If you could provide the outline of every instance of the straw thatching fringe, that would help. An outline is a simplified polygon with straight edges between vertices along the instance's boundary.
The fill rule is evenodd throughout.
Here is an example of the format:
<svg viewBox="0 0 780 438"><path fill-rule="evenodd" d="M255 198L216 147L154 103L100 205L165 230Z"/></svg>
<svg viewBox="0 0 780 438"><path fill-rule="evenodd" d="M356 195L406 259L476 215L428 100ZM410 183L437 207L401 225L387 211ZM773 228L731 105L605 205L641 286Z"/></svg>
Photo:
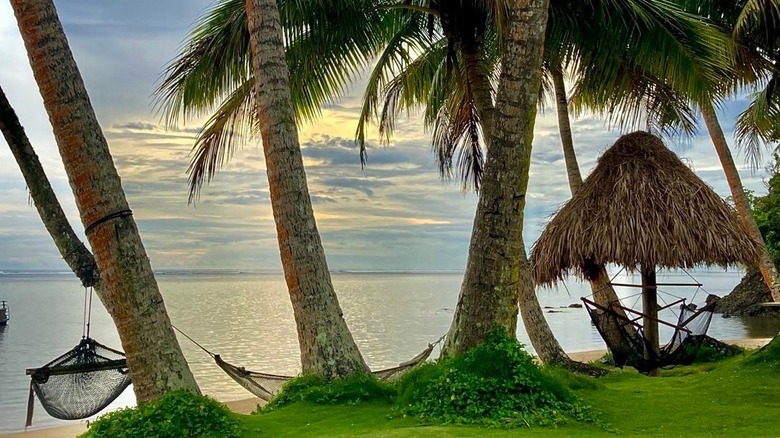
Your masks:
<svg viewBox="0 0 780 438"><path fill-rule="evenodd" d="M628 271L637 271L641 266L671 268L691 268L697 265L716 265L724 267L738 263L753 263L757 260L759 244L746 232L735 211L656 137L646 132L636 132L623 136L601 156L596 167L577 192L558 212L545 228L533 248L531 258L537 283L549 285L563 279L570 272L587 279L595 266L613 263L625 266Z"/></svg>

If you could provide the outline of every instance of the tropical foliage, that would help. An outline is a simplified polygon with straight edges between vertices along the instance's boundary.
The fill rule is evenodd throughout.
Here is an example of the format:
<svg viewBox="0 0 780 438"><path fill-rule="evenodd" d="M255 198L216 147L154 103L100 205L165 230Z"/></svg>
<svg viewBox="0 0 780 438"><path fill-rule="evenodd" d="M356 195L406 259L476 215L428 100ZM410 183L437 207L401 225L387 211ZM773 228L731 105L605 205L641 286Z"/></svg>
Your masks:
<svg viewBox="0 0 780 438"><path fill-rule="evenodd" d="M771 169L771 174L767 182L768 193L760 197L754 197L752 200L753 211L756 221L775 264L780 266L780 154L775 154L775 162Z"/></svg>
<svg viewBox="0 0 780 438"><path fill-rule="evenodd" d="M562 380L547 369L542 369L516 339L499 331L493 333L486 342L458 357L423 366L413 371L400 382L398 404L403 412L428 421L461 424L477 424L504 427L547 426L574 421L594 422L594 417L589 408L572 394Z"/></svg>
<svg viewBox="0 0 780 438"><path fill-rule="evenodd" d="M384 142L391 138L397 115L421 110L425 125L431 130L433 147L443 176L457 176L477 188L484 160L483 119L490 113L501 53L499 33L505 25L507 2L461 2L459 11L437 0L327 1L310 2L280 1L296 113L302 122L319 116L320 105L343 94L350 80L375 60L365 91L355 136L364 154L368 126L375 123ZM659 125L693 130L693 114L684 102L712 95L718 72L730 69L730 47L726 38L695 16L681 11L673 2L654 0L576 2L552 0L545 55L547 68L568 67L583 93L582 104L601 108L626 120L638 119L646 106L661 115ZM230 157L240 140L257 134L251 102L251 88L243 1L223 0L201 19L185 48L168 67L158 91L159 104L171 124L214 112L196 143L190 171L193 195ZM659 49L667 55L657 56Z"/></svg>
<svg viewBox="0 0 780 438"><path fill-rule="evenodd" d="M88 432L81 434L81 438L174 438L187 437L210 438L235 438L239 436L238 422L226 406L210 398L180 391L170 393L155 401L130 408L126 408L111 412L90 423Z"/></svg>

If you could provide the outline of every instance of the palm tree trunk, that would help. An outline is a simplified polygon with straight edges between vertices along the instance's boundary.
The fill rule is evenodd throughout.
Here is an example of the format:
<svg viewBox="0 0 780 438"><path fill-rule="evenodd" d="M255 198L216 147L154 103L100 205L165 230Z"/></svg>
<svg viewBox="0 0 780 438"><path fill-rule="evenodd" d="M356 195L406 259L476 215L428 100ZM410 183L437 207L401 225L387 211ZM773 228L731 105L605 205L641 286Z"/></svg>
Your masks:
<svg viewBox="0 0 780 438"><path fill-rule="evenodd" d="M290 93L288 68L285 59L281 23L275 0L246 0L257 105L273 213L276 225L282 263L298 330L303 372L320 375L326 378L344 377L353 373L369 371L345 322L332 283L309 195Z"/></svg>
<svg viewBox="0 0 780 438"><path fill-rule="evenodd" d="M0 86L0 128L24 178L34 204L44 225L66 263L82 282L84 287L92 287L99 283L100 278L96 263L92 255L73 230L51 186L40 162L2 88ZM102 284L95 289L102 289Z"/></svg>
<svg viewBox="0 0 780 438"><path fill-rule="evenodd" d="M570 189L572 196L582 186L583 182L574 148L567 97L562 69L553 67L550 71L553 81L559 129ZM594 301L601 306L609 308L611 303L618 303L619 299L614 289L609 283L609 276L604 266L600 266L597 275L590 283ZM630 351L631 347L628 341L623 337L620 327L609 317L601 330L610 349L619 349L625 351ZM626 317L625 313L621 308L613 307L611 308L620 315ZM633 327L628 326L624 328L633 332Z"/></svg>
<svg viewBox="0 0 780 438"><path fill-rule="evenodd" d="M563 73L560 68L553 68L549 70L553 81L556 103L559 130L570 189L572 195L577 192L583 182L574 148L568 105Z"/></svg>
<svg viewBox="0 0 780 438"><path fill-rule="evenodd" d="M493 87L485 69L482 59L474 48L467 44L463 43L459 45L460 47L460 52L463 59L465 72L467 79L467 84L471 92L480 120L480 124L483 128L483 135L486 140L488 137L488 132L493 125L493 114L495 110L492 98L492 91Z"/></svg>
<svg viewBox="0 0 780 438"><path fill-rule="evenodd" d="M510 9L510 21L505 38L503 62L493 123L488 136L488 151L470 245L467 265L456 311L442 352L447 355L458 355L485 341L492 330L500 329L512 334L516 332L518 302L521 278L520 267L524 254L522 235L525 200L538 93L541 80L541 63L548 12L549 0L517 0Z"/></svg>
<svg viewBox="0 0 780 438"><path fill-rule="evenodd" d="M133 219L111 156L55 9L52 0L11 0L12 5L34 75L43 99L89 242L94 251L95 260L106 289L100 298L116 324L132 377L137 400L143 402L154 399L172 390L185 390L198 393L199 389L182 353L172 328L148 258Z"/></svg>
<svg viewBox="0 0 780 438"><path fill-rule="evenodd" d="M711 101L701 105L702 114L714 146L721 162L738 213L746 229L761 245L761 251L758 262L758 267L766 284L770 290L773 301L780 302L780 279L777 268L773 262L754 218L746 195L727 142Z"/></svg>
<svg viewBox="0 0 780 438"><path fill-rule="evenodd" d="M518 302L523 323L530 340L540 360L546 364L566 364L571 362L554 336L547 322L536 294L531 265L524 250L520 260L520 269Z"/></svg>

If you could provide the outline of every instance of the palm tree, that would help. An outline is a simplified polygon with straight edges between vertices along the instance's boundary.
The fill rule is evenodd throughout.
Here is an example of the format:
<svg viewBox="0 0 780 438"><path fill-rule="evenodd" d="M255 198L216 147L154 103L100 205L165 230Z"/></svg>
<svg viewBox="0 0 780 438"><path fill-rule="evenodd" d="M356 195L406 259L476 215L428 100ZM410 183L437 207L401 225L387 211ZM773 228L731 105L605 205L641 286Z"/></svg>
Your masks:
<svg viewBox="0 0 780 438"><path fill-rule="evenodd" d="M306 91L308 86L315 90L335 90L359 67L374 56L384 40L384 47L369 79L357 134L362 150L366 123L379 118L380 135L390 137L396 112L420 106L425 107L425 121L433 130L434 143L443 173L450 175L457 147L462 147L459 161L464 179L477 185L482 171L482 136L489 138L489 124L482 122L492 114L492 98L486 98L489 82L494 80L500 53L499 35L502 22L506 22L506 3L492 2L487 9L480 9L468 2L457 2L463 9L453 9L454 2L406 2L388 1L367 10L366 28L376 31L377 38L366 44L355 43L325 19L311 19L306 32L291 31L287 38L287 56L293 65L300 56L299 45L308 43L306 35L334 34L316 54L328 66L337 65L342 58L351 60L346 73L330 76L326 83L318 73L310 80L292 81L302 85L300 95L326 99L326 94ZM222 95L224 100L196 145L196 156L193 162L192 187L198 189L205 178L209 178L228 153L236 126L244 126L247 111L231 111L242 101L251 78L220 73L241 70L236 55L241 50L234 30L241 27L240 14L216 13L236 0L226 0L196 28L190 44L169 69L160 91L169 104L168 110L188 116L188 111L202 110ZM631 18L616 22L612 40L624 45L649 32L654 37L632 56L661 78L682 77L678 72L697 61L711 39L694 40L690 35L703 27L692 17L684 16L664 2L603 3L589 9L578 2L554 1L551 15L559 24L548 28L560 45L566 45L580 38L595 47L602 43L590 33L571 34L571 24L583 23L588 15L603 20L613 16ZM223 41L231 43L227 58L235 68L227 68L225 59L202 55L211 47L224 47ZM670 62L658 62L656 54L647 47L665 47L670 53ZM188 75L193 70L218 72L205 84L197 75ZM326 44L333 40L342 41L334 54ZM310 114L307 104L295 106L299 114ZM306 74L307 69L292 69L293 77ZM556 351L547 356L556 357L563 353ZM697 83L694 76L686 85ZM545 348L536 347L543 357ZM537 301L534 295L525 302ZM533 285L524 289L533 293ZM605 299L614 301L614 293ZM551 343L533 342L543 346ZM348 8L347 2L337 2Z"/></svg>
<svg viewBox="0 0 780 438"><path fill-rule="evenodd" d="M246 0L256 108L265 158L273 212L276 225L282 263L298 330L303 373L320 375L327 378L344 377L358 372L367 373L369 370L358 349L344 320L332 283L308 191L290 90L280 17L275 0Z"/></svg>
<svg viewBox="0 0 780 438"><path fill-rule="evenodd" d="M472 234L467 265L455 315L443 350L443 354L458 355L483 342L491 331L500 328L511 334L516 331L518 300L521 307L528 307L521 295L527 295L527 286L531 285L530 295L535 298L532 281L522 277L522 272L530 272L522 237L523 219L536 109L542 77L542 61L549 0L518 0L510 9L504 44L504 55L496 99L496 108L487 136L489 144Z"/></svg>
<svg viewBox="0 0 780 438"><path fill-rule="evenodd" d="M743 0L737 1L711 0L704 2L688 2L687 7L710 20L725 31L731 33L740 50L737 52L739 69L735 74L723 74L721 88L715 93L693 101L699 108L712 141L723 168L738 213L748 231L762 244L758 267L774 301L780 301L780 274L771 257L754 218L736 166L715 109L719 98L734 93L747 86L756 88L751 104L739 117L737 125L737 137L755 166L759 163L761 143L778 139L776 122L780 120L780 100L773 90L780 81L780 16L780 2L776 0ZM763 82L764 88L759 88Z"/></svg>
<svg viewBox="0 0 780 438"><path fill-rule="evenodd" d="M100 297L116 325L133 379L135 393L139 402L150 401L172 390L185 390L198 393L199 389L182 353L172 328L149 261L125 197L104 136L98 123L54 6L51 0L12 0L12 5L33 72L43 99L89 242L94 251L95 261L106 290Z"/></svg>
<svg viewBox="0 0 780 438"><path fill-rule="evenodd" d="M21 171L34 204L46 228L63 258L71 269L81 281L85 288L94 287L99 296L106 296L107 292L102 282L94 258L72 228L51 186L43 168L27 136L1 86L0 88L0 129Z"/></svg>
<svg viewBox="0 0 780 438"><path fill-rule="evenodd" d="M217 60L212 57L200 58L207 47L215 47L217 41L233 40L224 36L240 26L240 11L228 12L233 0L227 0L206 17L206 21L196 28L193 39L182 55L168 68L168 75L159 90L167 100L167 109L188 116L188 112L208 107L206 102L212 102L215 95L228 96L210 121L196 144L196 156L191 167L191 193L196 193L203 181L212 177L217 165L221 163L230 145L232 126L243 126L249 113L245 110L231 112L235 102L247 102L244 97L236 98L252 79L239 80L240 86L229 92L225 90L225 76L212 78L211 82L218 85L206 89L191 71L201 71ZM326 65L340 65L339 57L362 60L348 65L354 73L370 61L382 46L381 39L362 45L354 42L361 40L350 37L338 37L344 26L316 22L322 26L310 26L306 35L299 35L293 30L288 32L287 60L292 64L297 64L296 59L316 59ZM408 58L411 52L425 47L431 36L440 34L435 27L429 26L427 17L416 14L389 14L387 10L371 6L364 21L369 29L384 29L375 33L387 41L379 62L384 66L394 63L393 57ZM517 289L525 311L533 314L524 317L527 329L542 360L566 357L553 335L544 317L531 283L526 287ZM293 83L306 85L297 96L312 96L307 87L317 90L326 88L337 89L337 84L349 77L343 74L328 76L315 73L312 80L294 79L298 75L306 73L307 69L292 69ZM312 45L308 38L312 36L334 35L326 40L337 40L342 42L335 51L327 47L315 56L300 53L300 45ZM297 113L305 115L311 114L308 103L295 101ZM516 299L513 294L513 306L507 310L515 321L510 331L514 332L517 314ZM382 69L375 69L373 77L383 81L389 78ZM231 60L240 49L237 44L235 49L226 50ZM358 136L362 141L364 132L360 124ZM492 97L487 112L492 111ZM328 96L322 94L318 103ZM362 54L355 56L351 51ZM468 94L469 101L475 100ZM223 67L219 71L230 70ZM223 20L219 26L214 24Z"/></svg>

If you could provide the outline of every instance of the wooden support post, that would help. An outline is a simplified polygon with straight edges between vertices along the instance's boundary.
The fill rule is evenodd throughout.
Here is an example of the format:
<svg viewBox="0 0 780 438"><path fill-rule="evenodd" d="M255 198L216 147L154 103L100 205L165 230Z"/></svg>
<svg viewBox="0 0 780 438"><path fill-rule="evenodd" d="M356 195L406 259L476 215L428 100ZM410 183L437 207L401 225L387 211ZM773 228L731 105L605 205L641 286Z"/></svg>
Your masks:
<svg viewBox="0 0 780 438"><path fill-rule="evenodd" d="M652 362L657 361L660 353L659 338L658 313L656 281L655 268L652 266L648 267L642 266L641 270L642 278L642 292L643 312L646 316L643 319L643 331L646 339L650 347L645 353L646 359ZM658 369L649 371L648 375L653 376L658 376Z"/></svg>

